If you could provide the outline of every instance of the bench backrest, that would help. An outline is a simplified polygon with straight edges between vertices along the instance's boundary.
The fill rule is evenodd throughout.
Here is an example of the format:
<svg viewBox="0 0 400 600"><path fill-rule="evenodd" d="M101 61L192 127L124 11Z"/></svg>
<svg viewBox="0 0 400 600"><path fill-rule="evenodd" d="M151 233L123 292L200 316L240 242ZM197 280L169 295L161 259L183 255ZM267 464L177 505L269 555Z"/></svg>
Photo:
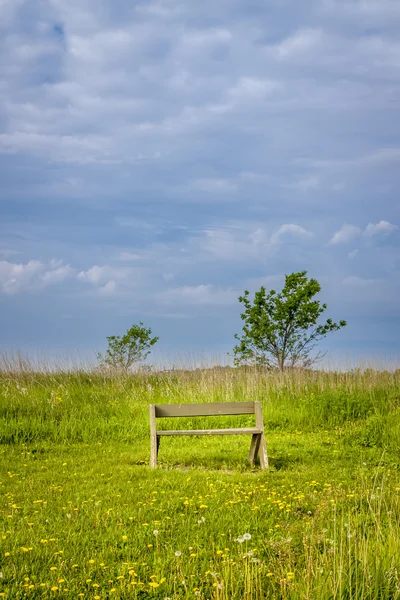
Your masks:
<svg viewBox="0 0 400 600"><path fill-rule="evenodd" d="M228 403L194 404L168 404L154 405L155 413L155 418L170 417L184 417L207 416L237 415L250 414L256 414L256 407L255 402L230 402Z"/></svg>

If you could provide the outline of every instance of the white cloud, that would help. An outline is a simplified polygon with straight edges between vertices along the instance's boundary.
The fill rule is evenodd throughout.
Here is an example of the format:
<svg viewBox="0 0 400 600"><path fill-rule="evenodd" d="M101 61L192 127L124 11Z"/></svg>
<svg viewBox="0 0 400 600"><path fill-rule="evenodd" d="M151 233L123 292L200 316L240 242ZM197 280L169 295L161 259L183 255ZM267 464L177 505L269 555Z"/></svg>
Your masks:
<svg viewBox="0 0 400 600"><path fill-rule="evenodd" d="M25 264L19 263L11 263L7 261L0 261L0 288L3 293L11 294L17 292L28 289L36 283L38 274L44 270L44 264L37 260L31 260Z"/></svg>
<svg viewBox="0 0 400 600"><path fill-rule="evenodd" d="M273 92L281 88L281 83L277 81L252 77L240 77L234 86L228 90L228 94L236 101L255 100L261 100Z"/></svg>
<svg viewBox="0 0 400 600"><path fill-rule="evenodd" d="M344 224L340 230L336 231L331 239L330 238L329 244L332 245L346 244L357 238L361 233L361 229L356 226L348 224Z"/></svg>
<svg viewBox="0 0 400 600"><path fill-rule="evenodd" d="M100 287L98 292L102 295L112 295L116 292L116 288L117 284L116 284L115 280L109 280L105 285Z"/></svg>
<svg viewBox="0 0 400 600"><path fill-rule="evenodd" d="M364 231L364 235L368 236L372 236L376 235L380 233L390 233L398 229L398 226L390 223L390 222L383 220L379 221L381 222L375 224L369 223Z"/></svg>
<svg viewBox="0 0 400 600"><path fill-rule="evenodd" d="M224 306L232 303L237 299L238 293L230 289L225 289L208 284L202 284L195 286L184 286L175 288L171 288L159 294L159 301L163 304L175 306Z"/></svg>
<svg viewBox="0 0 400 600"><path fill-rule="evenodd" d="M348 253L348 258L352 260L353 259L359 254L359 250L357 249L354 250Z"/></svg>
<svg viewBox="0 0 400 600"><path fill-rule="evenodd" d="M273 49L279 59L287 59L293 56L297 57L302 54L315 49L321 41L322 37L322 32L318 29L302 29L285 39L274 47Z"/></svg>
<svg viewBox="0 0 400 600"><path fill-rule="evenodd" d="M46 284L50 284L57 283L61 282L70 277L75 273L75 269L72 268L68 265L64 265L59 267L52 270L47 270L42 276L42 281Z"/></svg>
<svg viewBox="0 0 400 600"><path fill-rule="evenodd" d="M78 280L100 286L100 285L104 286L112 281L125 279L132 274L132 269L128 267L116 267L109 265L98 266L100 265L94 265L86 271L82 271L77 274Z"/></svg>
<svg viewBox="0 0 400 600"><path fill-rule="evenodd" d="M63 265L61 261L53 260L46 264L38 260L31 260L26 263L13 263L6 261L0 261L0 291L7 294L11 294L19 292L24 292L36 289L40 289L46 286L61 283L66 279L74 274L75 271L68 265Z"/></svg>
<svg viewBox="0 0 400 600"><path fill-rule="evenodd" d="M308 238L312 236L311 232L304 228L298 225L294 224L283 224L270 238L270 245L276 245L280 242L282 237L288 233L292 235L300 237L304 239Z"/></svg>

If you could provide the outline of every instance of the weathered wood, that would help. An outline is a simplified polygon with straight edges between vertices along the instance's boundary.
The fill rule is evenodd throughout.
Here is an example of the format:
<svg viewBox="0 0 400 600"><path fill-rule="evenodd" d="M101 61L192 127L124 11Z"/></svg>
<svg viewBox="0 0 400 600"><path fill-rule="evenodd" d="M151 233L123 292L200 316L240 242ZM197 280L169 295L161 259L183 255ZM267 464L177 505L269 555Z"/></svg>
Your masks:
<svg viewBox="0 0 400 600"><path fill-rule="evenodd" d="M259 450L261 435L261 431L259 434L255 433L252 435L252 439L248 458L248 462L252 465L254 465Z"/></svg>
<svg viewBox="0 0 400 600"><path fill-rule="evenodd" d="M254 402L255 410L255 415L256 425L262 432L260 436L259 450L259 454L260 462L261 469L268 469L268 459L264 429L264 424L262 414L262 407L260 402Z"/></svg>
<svg viewBox="0 0 400 600"><path fill-rule="evenodd" d="M257 428L231 428L227 429L212 429L190 430L157 430L157 436L193 436L204 435L228 435L251 434L261 434L261 431Z"/></svg>
<svg viewBox="0 0 400 600"><path fill-rule="evenodd" d="M268 468L268 458L267 454L261 403L257 402L235 402L230 403L190 404L174 404L150 405L150 467L156 467L159 446L161 436L186 436L209 435L228 435L251 434L252 438L248 460L253 465L259 453L260 459L260 465L262 469ZM255 427L220 429L180 430L157 430L156 423L156 418L163 417L186 417L209 416L255 414Z"/></svg>
<svg viewBox="0 0 400 600"><path fill-rule="evenodd" d="M156 416L155 405L149 405L150 429L150 467L154 469L157 465L158 445L156 423Z"/></svg>
<svg viewBox="0 0 400 600"><path fill-rule="evenodd" d="M192 404L163 404L155 406L157 418L164 417L183 417L206 416L236 415L251 414L255 414L255 409L254 402L231 402L229 403Z"/></svg>

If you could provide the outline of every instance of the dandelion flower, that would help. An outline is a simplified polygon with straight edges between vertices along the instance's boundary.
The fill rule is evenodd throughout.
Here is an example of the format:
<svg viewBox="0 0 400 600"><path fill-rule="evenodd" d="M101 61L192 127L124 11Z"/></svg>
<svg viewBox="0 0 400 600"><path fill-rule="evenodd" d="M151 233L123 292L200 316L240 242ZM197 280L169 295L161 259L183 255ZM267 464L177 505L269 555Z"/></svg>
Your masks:
<svg viewBox="0 0 400 600"><path fill-rule="evenodd" d="M244 535L243 533L243 537L242 535L244 541L248 541L251 540L251 536L252 537L250 533L245 533Z"/></svg>
<svg viewBox="0 0 400 600"><path fill-rule="evenodd" d="M182 552L178 550L174 552L175 556L180 557L182 554Z"/></svg>
<svg viewBox="0 0 400 600"><path fill-rule="evenodd" d="M159 535L159 531L155 529L153 532L154 537L155 536L158 536Z"/></svg>

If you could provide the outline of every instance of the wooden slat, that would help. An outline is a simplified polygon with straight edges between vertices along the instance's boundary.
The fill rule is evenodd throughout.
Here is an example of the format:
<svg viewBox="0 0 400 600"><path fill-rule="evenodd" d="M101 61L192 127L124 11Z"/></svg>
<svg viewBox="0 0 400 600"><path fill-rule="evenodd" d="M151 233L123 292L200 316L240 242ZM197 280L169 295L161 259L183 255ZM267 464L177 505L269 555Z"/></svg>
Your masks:
<svg viewBox="0 0 400 600"><path fill-rule="evenodd" d="M250 434L260 434L263 432L257 428L232 428L228 429L212 429L190 430L157 430L157 436L182 436L205 435L227 435Z"/></svg>
<svg viewBox="0 0 400 600"><path fill-rule="evenodd" d="M156 428L155 405L149 405L150 429L150 467L154 469L157 465L158 444Z"/></svg>
<svg viewBox="0 0 400 600"><path fill-rule="evenodd" d="M262 406L260 402L256 400L255 404L256 426L260 428L262 432L260 437L259 450L258 448L259 453L260 463L261 469L267 469L269 465L264 430L264 425L262 413Z"/></svg>
<svg viewBox="0 0 400 600"><path fill-rule="evenodd" d="M157 418L162 417L183 417L206 416L236 415L249 414L255 414L255 407L254 402L231 402L227 403L193 404L162 404L155 405L155 413Z"/></svg>

